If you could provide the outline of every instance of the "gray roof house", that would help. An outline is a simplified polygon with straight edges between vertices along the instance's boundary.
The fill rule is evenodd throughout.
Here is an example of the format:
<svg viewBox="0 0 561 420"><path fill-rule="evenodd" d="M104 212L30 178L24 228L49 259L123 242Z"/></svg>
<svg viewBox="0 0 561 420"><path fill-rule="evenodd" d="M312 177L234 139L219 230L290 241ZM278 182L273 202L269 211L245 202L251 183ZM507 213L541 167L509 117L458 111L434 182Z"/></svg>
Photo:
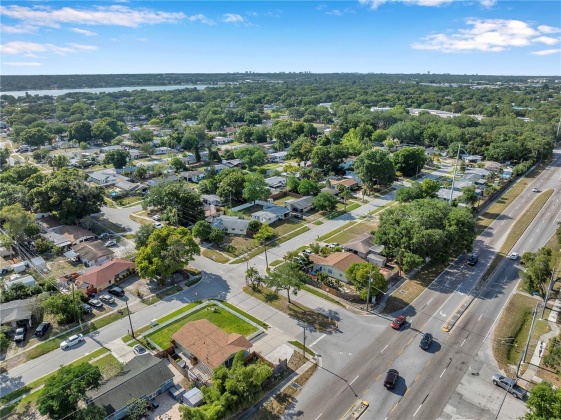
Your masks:
<svg viewBox="0 0 561 420"><path fill-rule="evenodd" d="M0 325L12 328L17 328L18 324L22 324L26 323L30 328L32 313L31 308L35 301L35 298L28 298L30 299L16 300L0 304Z"/></svg>
<svg viewBox="0 0 561 420"><path fill-rule="evenodd" d="M202 194L201 197L202 202L205 204L218 206L222 206L222 202L220 197L218 195L214 194Z"/></svg>
<svg viewBox="0 0 561 420"><path fill-rule="evenodd" d="M441 189L437 192L437 198L444 201L448 201L450 198L451 190L449 189L443 189L445 188ZM452 199L457 199L463 194L459 191L454 190L452 195Z"/></svg>
<svg viewBox="0 0 561 420"><path fill-rule="evenodd" d="M270 205L263 208L263 210L256 212L251 215L252 219L257 220L265 224L270 224L280 220L284 219L290 215L290 210L285 207L278 206L274 205Z"/></svg>
<svg viewBox="0 0 561 420"><path fill-rule="evenodd" d="M359 235L342 245L343 250L348 252L352 252L362 258L366 258L370 253L379 254L383 251L384 247L383 246L379 246L374 243L374 236L369 233L364 233Z"/></svg>
<svg viewBox="0 0 561 420"><path fill-rule="evenodd" d="M265 181L271 189L272 188L280 188L286 186L286 179L283 177L278 176L275 176L267 178L266 177Z"/></svg>
<svg viewBox="0 0 561 420"><path fill-rule="evenodd" d="M198 183L205 176L205 172L197 170L193 170L195 171L187 171L181 172L178 174L186 180L186 181L191 182Z"/></svg>
<svg viewBox="0 0 561 420"><path fill-rule="evenodd" d="M227 233L241 235L246 235L248 227L250 221L246 219L242 219L235 216L220 216L213 219L211 226L221 229Z"/></svg>
<svg viewBox="0 0 561 420"><path fill-rule="evenodd" d="M116 173L112 171L106 170L101 170L103 171L98 171L90 173L88 180L89 182L93 182L102 186L106 186L115 184L117 182Z"/></svg>
<svg viewBox="0 0 561 420"><path fill-rule="evenodd" d="M73 248L73 251L78 254L80 261L89 267L93 266L100 265L109 260L113 257L114 253L113 251L105 246L102 241L97 240L95 241L87 242L83 242Z"/></svg>
<svg viewBox="0 0 561 420"><path fill-rule="evenodd" d="M104 409L106 413L106 419L118 420L127 416L127 404L133 398L140 398L148 401L165 392L173 386L173 380L174 374L170 369L168 360L158 358L149 353L135 357L124 365L122 373L113 377L106 382L99 388L95 390L87 392L88 401Z"/></svg>
<svg viewBox="0 0 561 420"><path fill-rule="evenodd" d="M289 210L302 213L306 212L310 210L312 206L313 196L306 196L304 197L293 200L289 200L285 202L285 205Z"/></svg>

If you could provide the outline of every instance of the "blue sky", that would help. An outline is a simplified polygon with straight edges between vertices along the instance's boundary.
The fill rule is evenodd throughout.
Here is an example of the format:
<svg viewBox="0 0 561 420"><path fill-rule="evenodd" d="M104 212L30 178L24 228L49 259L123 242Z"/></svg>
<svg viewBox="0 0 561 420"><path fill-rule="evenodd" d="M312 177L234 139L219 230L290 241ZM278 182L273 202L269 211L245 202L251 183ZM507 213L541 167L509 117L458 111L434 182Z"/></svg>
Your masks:
<svg viewBox="0 0 561 420"><path fill-rule="evenodd" d="M561 1L433 0L281 1L233 1L163 1L151 2L129 1L70 1L62 2L40 1L2 2L0 9L1 36L0 47L1 74L63 74L197 72L212 73L250 71L260 72L297 71L326 72L427 73L522 75L561 75Z"/></svg>

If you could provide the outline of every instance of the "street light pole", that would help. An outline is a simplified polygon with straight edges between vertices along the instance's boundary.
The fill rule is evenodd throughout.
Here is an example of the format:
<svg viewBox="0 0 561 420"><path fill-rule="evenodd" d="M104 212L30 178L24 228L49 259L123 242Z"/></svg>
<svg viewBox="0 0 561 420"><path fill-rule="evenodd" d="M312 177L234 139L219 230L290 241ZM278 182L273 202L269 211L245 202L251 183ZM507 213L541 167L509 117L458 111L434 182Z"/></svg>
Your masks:
<svg viewBox="0 0 561 420"><path fill-rule="evenodd" d="M458 150L455 162L454 170L450 196L449 203L449 205L452 205L454 188L458 162L461 145L460 143L458 146Z"/></svg>
<svg viewBox="0 0 561 420"><path fill-rule="evenodd" d="M368 284L367 298L366 305L366 312L368 312L369 308L370 294L370 290L372 279L372 272L370 269L370 274Z"/></svg>
<svg viewBox="0 0 561 420"><path fill-rule="evenodd" d="M131 318L130 313L130 311L128 305L128 300L125 300L127 311L128 316L131 330L131 335L134 339L135 337L135 336L134 332Z"/></svg>
<svg viewBox="0 0 561 420"><path fill-rule="evenodd" d="M546 295L544 299L544 303L542 311L540 318L541 321L543 318L546 307L549 297L550 293L553 288L553 286L555 275L555 270L553 270L551 276L550 283L546 293Z"/></svg>

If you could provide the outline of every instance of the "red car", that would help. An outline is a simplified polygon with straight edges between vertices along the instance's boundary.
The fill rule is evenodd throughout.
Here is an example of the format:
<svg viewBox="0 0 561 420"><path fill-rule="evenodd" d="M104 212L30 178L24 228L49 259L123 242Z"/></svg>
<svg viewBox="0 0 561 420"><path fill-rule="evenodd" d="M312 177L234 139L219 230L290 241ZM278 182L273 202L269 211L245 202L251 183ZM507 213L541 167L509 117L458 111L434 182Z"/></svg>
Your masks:
<svg viewBox="0 0 561 420"><path fill-rule="evenodd" d="M406 316L404 315L399 315L393 322L392 320L391 326L392 328L397 330L401 328L401 326L405 324L406 320Z"/></svg>

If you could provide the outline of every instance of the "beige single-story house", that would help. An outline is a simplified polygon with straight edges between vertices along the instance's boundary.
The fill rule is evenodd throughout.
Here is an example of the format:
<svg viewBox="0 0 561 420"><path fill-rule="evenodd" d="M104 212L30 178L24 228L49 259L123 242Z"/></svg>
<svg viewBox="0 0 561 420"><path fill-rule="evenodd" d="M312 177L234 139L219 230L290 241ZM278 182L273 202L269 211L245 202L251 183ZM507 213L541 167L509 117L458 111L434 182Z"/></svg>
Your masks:
<svg viewBox="0 0 561 420"><path fill-rule="evenodd" d="M351 264L358 263L364 263L366 261L353 253L349 252L335 252L324 258L323 256L312 254L308 257L313 264L313 269L319 272L327 274L330 277L340 280L344 282L348 282L345 272Z"/></svg>

